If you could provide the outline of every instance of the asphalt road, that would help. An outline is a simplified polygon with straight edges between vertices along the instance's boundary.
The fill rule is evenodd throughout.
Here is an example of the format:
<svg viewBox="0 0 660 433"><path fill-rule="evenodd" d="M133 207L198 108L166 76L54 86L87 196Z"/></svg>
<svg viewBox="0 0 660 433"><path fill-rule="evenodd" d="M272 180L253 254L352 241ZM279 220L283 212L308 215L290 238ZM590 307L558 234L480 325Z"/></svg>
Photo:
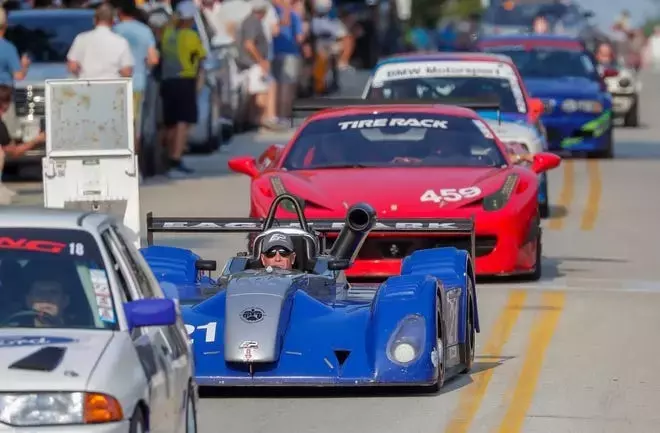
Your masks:
<svg viewBox="0 0 660 433"><path fill-rule="evenodd" d="M660 393L660 372L656 369L660 350L651 337L660 326L660 271L656 251L660 238L657 221L660 211L656 189L660 181L660 127L656 114L660 112L660 77L646 77L642 105L642 128L616 130L616 158L612 160L569 159L550 174L552 217L545 222L543 280L533 284L505 283L478 285L482 331L479 336L474 374L450 381L439 395L425 396L396 394L270 393L259 390L250 394L232 392L202 400L199 413L200 431L242 433L336 433L445 433L547 433L551 432L608 433L646 433L656 430L660 417L656 404ZM179 181L151 181L141 189L142 211L171 216L245 216L248 209L248 178L227 172L226 161L231 155L260 153L268 144L286 142L286 135L251 135L236 137L232 145L218 155L189 158L199 171L195 179ZM221 262L246 244L241 236L199 236L156 237L157 242L192 247L205 256ZM19 203L40 203L40 185L25 183L14 186L23 192ZM355 88L363 77L354 77Z"/></svg>

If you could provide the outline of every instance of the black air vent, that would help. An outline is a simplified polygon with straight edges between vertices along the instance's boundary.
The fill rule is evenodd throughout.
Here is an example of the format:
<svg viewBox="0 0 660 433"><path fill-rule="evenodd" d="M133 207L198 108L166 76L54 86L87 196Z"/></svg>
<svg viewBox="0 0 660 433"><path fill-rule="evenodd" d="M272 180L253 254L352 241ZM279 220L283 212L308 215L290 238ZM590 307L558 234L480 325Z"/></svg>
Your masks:
<svg viewBox="0 0 660 433"><path fill-rule="evenodd" d="M15 362L9 366L9 368L16 369L50 372L55 370L58 367L62 360L66 351L66 348L58 347L45 347Z"/></svg>
<svg viewBox="0 0 660 433"><path fill-rule="evenodd" d="M344 364L351 352L348 350L334 350L334 353L336 357L340 367Z"/></svg>

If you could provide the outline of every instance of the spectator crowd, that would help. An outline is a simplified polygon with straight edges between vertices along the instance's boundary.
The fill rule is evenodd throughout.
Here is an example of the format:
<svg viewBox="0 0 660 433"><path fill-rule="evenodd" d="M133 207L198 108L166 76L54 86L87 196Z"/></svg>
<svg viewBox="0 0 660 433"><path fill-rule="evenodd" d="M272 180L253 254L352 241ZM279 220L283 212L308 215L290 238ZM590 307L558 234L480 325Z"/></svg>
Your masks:
<svg viewBox="0 0 660 433"><path fill-rule="evenodd" d="M146 4L124 0L91 4L85 1L31 0L20 8L95 7L94 29L77 35L67 54L67 66L70 73L82 79L95 79L128 77L132 78L136 150L140 150L140 136L145 94L148 82L152 77L158 82L160 99L157 121L163 146L167 151L168 176L188 175L194 172L182 162L187 145L188 130L198 122L197 95L205 80L202 62L211 55L205 48L195 27L202 13L212 33L211 38L233 46L235 51L235 74L249 99L249 122L251 126L275 130L286 128L285 120L290 116L292 103L299 91L304 77L325 77L334 58L338 70L352 69L349 63L356 40L339 17L331 0L177 0ZM12 99L14 81L25 79L30 63L29 56L19 52L13 44L4 38L8 23L6 10L0 8L0 114L3 120L0 124L1 165L5 157L16 157L44 143L45 136L43 132L34 140L18 144L4 123L14 114ZM172 16L151 15L146 12L155 6L165 7ZM0 202L7 202L14 193L4 186L0 190ZM5 9L18 8L16 4L5 3Z"/></svg>

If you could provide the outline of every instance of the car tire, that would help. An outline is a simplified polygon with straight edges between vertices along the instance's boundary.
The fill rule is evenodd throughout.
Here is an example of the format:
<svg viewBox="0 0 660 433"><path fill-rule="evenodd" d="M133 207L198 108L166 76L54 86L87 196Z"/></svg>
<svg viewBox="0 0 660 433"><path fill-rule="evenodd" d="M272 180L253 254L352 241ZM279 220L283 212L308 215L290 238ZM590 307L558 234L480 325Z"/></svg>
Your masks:
<svg viewBox="0 0 660 433"><path fill-rule="evenodd" d="M436 349L438 356L437 375L438 379L435 383L429 386L425 386L424 389L430 393L436 393L440 391L444 384L446 375L445 364L445 350L446 348L444 342L443 331L441 323L442 314L441 305L441 299L438 294L436 301L437 306L436 309L437 320L438 326L437 325L436 345L435 349Z"/></svg>
<svg viewBox="0 0 660 433"><path fill-rule="evenodd" d="M189 386L187 395L186 410L186 433L197 433L198 430L197 419L196 405L194 395L194 391L192 386Z"/></svg>
<svg viewBox="0 0 660 433"><path fill-rule="evenodd" d="M542 230L539 226L538 230L537 241L536 261L534 269L527 279L529 281L537 281L541 279L542 273Z"/></svg>
<svg viewBox="0 0 660 433"><path fill-rule="evenodd" d="M636 99L633 105L624 118L624 127L639 127L639 117L638 104L638 100Z"/></svg>
<svg viewBox="0 0 660 433"><path fill-rule="evenodd" d="M130 420L129 433L147 433L147 424L145 419L144 412L140 406L137 406Z"/></svg>
<svg viewBox="0 0 660 433"><path fill-rule="evenodd" d="M460 358L465 367L461 372L461 374L465 374L469 373L473 366L475 354L476 330L474 324L474 307L472 291L473 290L471 278L468 283L467 313L466 324L466 341L460 347Z"/></svg>

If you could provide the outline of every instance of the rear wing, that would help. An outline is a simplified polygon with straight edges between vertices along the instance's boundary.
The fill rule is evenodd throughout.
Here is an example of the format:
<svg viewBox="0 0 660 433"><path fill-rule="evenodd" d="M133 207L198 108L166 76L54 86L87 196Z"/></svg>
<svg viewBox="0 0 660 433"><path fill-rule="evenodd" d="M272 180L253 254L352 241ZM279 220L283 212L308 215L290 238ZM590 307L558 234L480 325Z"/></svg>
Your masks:
<svg viewBox="0 0 660 433"><path fill-rule="evenodd" d="M263 231L265 219L245 218L184 217L156 217L150 212L146 216L147 234L147 242L149 246L153 245L153 233L257 233ZM371 232L385 233L390 232L427 233L439 233L449 235L461 235L470 237L470 254L474 259L476 246L474 217L469 218L454 218L396 219L379 219ZM308 220L309 228L324 238L330 233L339 233L345 224L344 220L322 220ZM271 227L294 228L301 228L300 222L295 219L277 219L275 224Z"/></svg>
<svg viewBox="0 0 660 433"><path fill-rule="evenodd" d="M301 99L294 102L292 109L291 121L292 125L295 117L305 117L316 112L326 109L333 108L348 108L353 107L376 106L415 105L417 106L450 105L458 106L474 110L492 110L497 111L498 122L500 122L501 113L500 112L501 104L498 95L485 95L478 98L459 98L427 99L420 98L414 99L379 99L343 98L317 98Z"/></svg>

